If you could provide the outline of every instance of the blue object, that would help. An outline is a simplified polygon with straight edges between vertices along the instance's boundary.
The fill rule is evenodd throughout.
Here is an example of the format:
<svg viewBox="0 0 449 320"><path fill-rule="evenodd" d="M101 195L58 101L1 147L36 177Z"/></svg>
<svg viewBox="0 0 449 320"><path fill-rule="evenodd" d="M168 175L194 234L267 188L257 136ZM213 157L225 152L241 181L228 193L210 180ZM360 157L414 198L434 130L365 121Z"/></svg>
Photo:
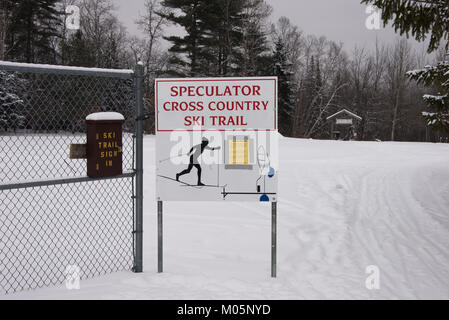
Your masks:
<svg viewBox="0 0 449 320"><path fill-rule="evenodd" d="M274 168L270 167L270 169L268 173L268 177L271 178L275 175L275 171Z"/></svg>
<svg viewBox="0 0 449 320"><path fill-rule="evenodd" d="M268 196L265 194L264 194L260 197L260 201L263 202L268 202L270 201Z"/></svg>

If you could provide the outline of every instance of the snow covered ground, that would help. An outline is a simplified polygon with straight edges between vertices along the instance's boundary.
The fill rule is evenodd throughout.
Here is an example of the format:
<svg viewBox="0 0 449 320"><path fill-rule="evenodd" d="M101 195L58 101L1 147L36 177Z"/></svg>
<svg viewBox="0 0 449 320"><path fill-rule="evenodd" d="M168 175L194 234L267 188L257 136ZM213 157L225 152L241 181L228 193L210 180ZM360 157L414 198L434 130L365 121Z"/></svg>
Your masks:
<svg viewBox="0 0 449 320"><path fill-rule="evenodd" d="M81 289L69 291L63 286L19 293L0 297L0 299L205 299L337 299L426 298L449 299L449 177L449 144L368 142L344 142L288 139L282 138L280 142L281 162L278 214L278 279L270 279L270 205L255 203L182 203L172 202L164 204L164 259L165 274L156 274L156 204L154 200L155 164L155 138L149 135L145 140L145 171L144 274L123 272L81 282ZM366 269L371 264L380 268L380 290L368 290L365 285Z"/></svg>

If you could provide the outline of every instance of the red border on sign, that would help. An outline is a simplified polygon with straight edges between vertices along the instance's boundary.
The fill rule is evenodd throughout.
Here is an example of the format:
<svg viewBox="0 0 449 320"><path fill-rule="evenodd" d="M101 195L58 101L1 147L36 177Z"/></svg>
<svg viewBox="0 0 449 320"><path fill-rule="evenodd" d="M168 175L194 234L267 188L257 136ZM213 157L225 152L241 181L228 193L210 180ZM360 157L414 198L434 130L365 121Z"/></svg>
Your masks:
<svg viewBox="0 0 449 320"><path fill-rule="evenodd" d="M277 131L277 93L278 87L276 78L265 78L267 79L259 78L237 78L209 79L198 79L176 79L172 80L168 79L160 80L156 79L155 102L156 106L155 110L156 114L156 132L173 132L177 131L184 132L191 132L214 131L218 131L222 132L229 131ZM219 82L221 81L275 81L274 91L274 129L216 129L194 130L193 129L187 130L178 129L176 130L159 130L159 119L158 88L158 84L161 82Z"/></svg>

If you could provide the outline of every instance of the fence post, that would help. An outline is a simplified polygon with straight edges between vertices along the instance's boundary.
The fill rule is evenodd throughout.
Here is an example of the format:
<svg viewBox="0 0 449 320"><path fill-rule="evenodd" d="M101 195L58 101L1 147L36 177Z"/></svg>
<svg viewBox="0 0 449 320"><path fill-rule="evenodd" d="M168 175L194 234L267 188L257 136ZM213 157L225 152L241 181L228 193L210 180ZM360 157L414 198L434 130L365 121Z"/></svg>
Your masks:
<svg viewBox="0 0 449 320"><path fill-rule="evenodd" d="M136 219L135 242L135 251L134 272L138 273L143 272L143 122L144 118L143 105L143 80L144 68L140 61L135 68L136 92L136 111L137 115L136 132Z"/></svg>

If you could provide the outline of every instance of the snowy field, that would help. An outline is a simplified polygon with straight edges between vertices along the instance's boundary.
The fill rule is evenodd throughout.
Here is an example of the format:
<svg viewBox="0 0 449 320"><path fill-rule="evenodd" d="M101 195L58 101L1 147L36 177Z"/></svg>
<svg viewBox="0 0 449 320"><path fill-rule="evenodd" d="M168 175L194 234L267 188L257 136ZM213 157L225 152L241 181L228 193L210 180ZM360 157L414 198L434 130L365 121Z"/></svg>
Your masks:
<svg viewBox="0 0 449 320"><path fill-rule="evenodd" d="M81 282L81 289L69 291L63 286L41 289L4 296L0 299L285 299L367 299L426 298L449 299L449 173L449 144L367 142L345 142L287 139L280 140L281 162L278 214L278 279L270 279L270 205L255 203L164 203L164 232L164 274L157 274L156 204L154 200L155 164L155 138L149 135L145 140L145 171L144 274L123 272ZM366 269L371 264L380 268L380 290L369 290L365 287Z"/></svg>

